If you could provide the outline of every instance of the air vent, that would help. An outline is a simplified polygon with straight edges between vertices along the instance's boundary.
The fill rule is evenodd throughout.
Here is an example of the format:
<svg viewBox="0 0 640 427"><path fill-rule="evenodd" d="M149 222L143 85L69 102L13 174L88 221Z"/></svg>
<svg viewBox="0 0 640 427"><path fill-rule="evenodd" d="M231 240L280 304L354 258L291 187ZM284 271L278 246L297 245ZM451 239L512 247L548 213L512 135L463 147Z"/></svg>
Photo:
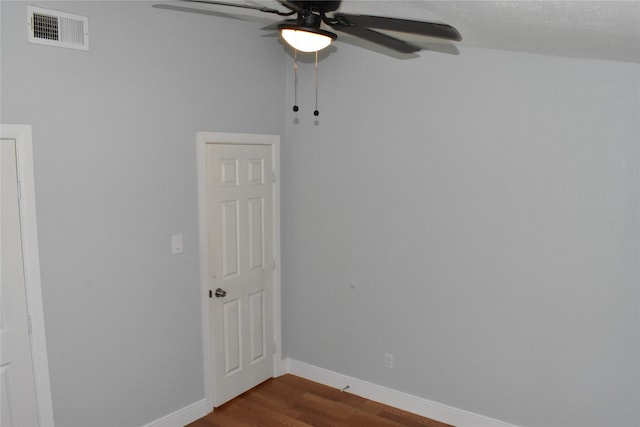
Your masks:
<svg viewBox="0 0 640 427"><path fill-rule="evenodd" d="M28 41L32 43L75 49L89 50L88 31L88 19L87 17L51 10L31 6L27 6L28 20Z"/></svg>

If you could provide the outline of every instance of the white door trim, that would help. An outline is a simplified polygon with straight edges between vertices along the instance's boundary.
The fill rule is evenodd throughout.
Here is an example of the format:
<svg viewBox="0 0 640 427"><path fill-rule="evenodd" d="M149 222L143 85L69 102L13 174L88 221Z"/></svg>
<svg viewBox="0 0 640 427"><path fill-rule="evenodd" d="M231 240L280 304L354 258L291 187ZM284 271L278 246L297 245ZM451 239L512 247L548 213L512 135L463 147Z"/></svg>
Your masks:
<svg viewBox="0 0 640 427"><path fill-rule="evenodd" d="M31 125L1 124L0 129L0 137L16 140L17 172L21 190L20 207L20 218L22 229L22 242L27 306L31 322L31 347L39 422L41 427L54 425L48 358L46 342L41 283L36 213L32 139L32 132Z"/></svg>
<svg viewBox="0 0 640 427"><path fill-rule="evenodd" d="M198 177L199 248L201 291L201 302L204 362L204 386L208 413L213 410L215 373L212 368L211 339L209 323L209 299L208 294L210 287L209 257L207 207L206 144L210 143L225 144L235 144L268 145L272 146L273 166L275 177L273 184L273 251L275 262L273 273L273 338L275 346L273 376L279 376L287 371L282 359L281 310L281 268L280 229L280 136L274 135L209 132L198 132L196 138L197 171Z"/></svg>

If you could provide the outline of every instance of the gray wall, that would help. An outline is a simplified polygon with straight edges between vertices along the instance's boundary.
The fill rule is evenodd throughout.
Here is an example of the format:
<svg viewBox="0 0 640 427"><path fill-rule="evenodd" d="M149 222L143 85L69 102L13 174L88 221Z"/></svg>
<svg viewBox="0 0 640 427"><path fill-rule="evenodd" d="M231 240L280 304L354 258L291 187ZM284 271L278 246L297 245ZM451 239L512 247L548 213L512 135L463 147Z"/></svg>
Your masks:
<svg viewBox="0 0 640 427"><path fill-rule="evenodd" d="M154 9L151 2L60 2L36 4L89 17L90 52L27 44L26 3L1 2L2 23L1 123L28 123L33 125L36 195L44 306L55 419L57 427L140 426L204 398L203 381L198 257L195 134L200 130L281 134L284 120L284 49L270 37L261 38L260 25L235 20ZM185 254L170 256L170 234L184 232Z"/></svg>
<svg viewBox="0 0 640 427"><path fill-rule="evenodd" d="M288 357L466 410L524 426L593 426L630 427L640 425L639 318L639 124L640 66L633 64L559 58L466 48L458 57L423 51L419 59L401 61L339 43L337 50L320 63L320 120L313 122L313 66L300 67L298 92L301 111L298 122L288 115L283 161L284 324ZM395 369L384 369L384 352L395 354Z"/></svg>
<svg viewBox="0 0 640 427"><path fill-rule="evenodd" d="M90 16L91 52L81 52L26 44L25 3L2 2L1 122L33 124L42 277L55 417L58 426L139 426L203 398L197 247L195 131L208 130L283 134L283 272L285 352L293 358L450 405L525 426L637 426L640 420L636 405L640 398L639 345L638 209L639 65L473 50L454 56L423 52L421 58L403 62L342 44L320 64L320 120L313 122L313 68L301 64L298 119L289 110L292 93L291 61L272 37L261 38L257 23L156 10L147 2L54 2L48 7ZM185 255L169 256L169 236L179 231L185 234ZM383 368L383 352L395 354L395 369Z"/></svg>

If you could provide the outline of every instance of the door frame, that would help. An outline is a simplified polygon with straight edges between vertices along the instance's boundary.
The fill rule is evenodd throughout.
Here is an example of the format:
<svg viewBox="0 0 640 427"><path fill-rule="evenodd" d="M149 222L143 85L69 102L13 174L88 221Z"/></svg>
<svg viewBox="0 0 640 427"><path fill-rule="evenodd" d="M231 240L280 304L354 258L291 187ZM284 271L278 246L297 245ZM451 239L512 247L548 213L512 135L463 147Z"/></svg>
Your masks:
<svg viewBox="0 0 640 427"><path fill-rule="evenodd" d="M208 240L209 230L207 218L207 189L206 148L207 144L260 145L271 145L274 177L273 186L273 254L274 258L273 281L273 337L274 347L273 376L277 377L285 373L285 368L282 358L281 305L281 263L280 216L280 136L276 135L214 132L201 131L196 134L196 142L198 197L199 234L199 248L203 345L204 379L204 387L208 413L213 411L215 375L213 368L213 358L211 347L214 340L222 337L211 337L209 317L209 302L210 278L213 274L209 269L209 249Z"/></svg>
<svg viewBox="0 0 640 427"><path fill-rule="evenodd" d="M21 195L19 200L23 259L26 297L28 313L31 321L31 334L30 339L38 416L40 427L54 426L53 411L44 318L40 269L35 196L34 169L31 125L1 124L0 129L0 137L16 140L17 173L20 184Z"/></svg>

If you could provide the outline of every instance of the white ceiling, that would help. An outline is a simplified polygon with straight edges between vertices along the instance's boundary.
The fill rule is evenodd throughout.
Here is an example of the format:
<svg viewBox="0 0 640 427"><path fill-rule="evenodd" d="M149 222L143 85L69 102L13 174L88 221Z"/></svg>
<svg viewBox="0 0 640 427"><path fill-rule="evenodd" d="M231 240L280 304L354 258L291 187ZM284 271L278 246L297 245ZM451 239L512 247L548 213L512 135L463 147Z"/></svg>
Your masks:
<svg viewBox="0 0 640 427"><path fill-rule="evenodd" d="M446 23L458 28L464 40L456 45L507 50L541 54L575 57L608 59L640 63L640 1L531 1L527 0L513 1L388 1L344 0L340 12L389 16Z"/></svg>
<svg viewBox="0 0 640 427"><path fill-rule="evenodd" d="M458 53L457 47L474 47L570 57L605 59L640 63L640 0L612 1L555 0L473 1L401 1L343 0L340 12L356 14L364 14L447 23L457 28L462 35L463 41L454 44L424 37L399 35L403 39L428 49L454 54ZM206 9L219 16L233 16L263 23L277 22L279 17L275 15L221 6L202 6L191 3L194 7ZM407 57L340 33L337 42L354 44L400 58ZM231 2L258 5L284 9L276 0L225 0ZM187 3L179 2L181 6Z"/></svg>

